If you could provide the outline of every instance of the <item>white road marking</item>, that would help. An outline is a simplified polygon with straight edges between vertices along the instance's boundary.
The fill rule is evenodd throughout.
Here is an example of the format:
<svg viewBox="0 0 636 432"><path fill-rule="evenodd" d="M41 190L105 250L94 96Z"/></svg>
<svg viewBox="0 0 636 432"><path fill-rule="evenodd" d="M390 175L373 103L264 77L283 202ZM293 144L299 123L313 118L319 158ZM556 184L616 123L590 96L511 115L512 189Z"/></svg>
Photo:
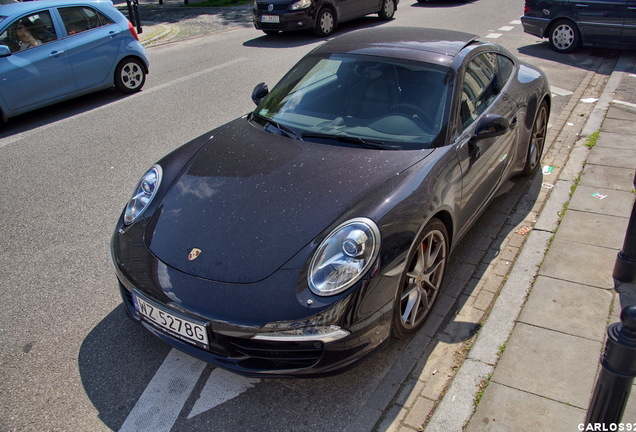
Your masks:
<svg viewBox="0 0 636 432"><path fill-rule="evenodd" d="M489 38L495 39L500 37L503 35L500 33L491 33L489 34L484 37Z"/></svg>
<svg viewBox="0 0 636 432"><path fill-rule="evenodd" d="M521 20L514 20L509 23L513 25L518 25L522 24Z"/></svg>
<svg viewBox="0 0 636 432"><path fill-rule="evenodd" d="M571 91L560 88L553 86L551 86L551 92L553 95L562 96L568 96L573 94L573 92Z"/></svg>
<svg viewBox="0 0 636 432"><path fill-rule="evenodd" d="M509 31L515 28L512 26L504 26L500 28L499 27L498 31Z"/></svg>
<svg viewBox="0 0 636 432"><path fill-rule="evenodd" d="M215 369L210 375L206 383L188 417L190 419L223 403L238 396L261 381L257 378L247 378L222 369Z"/></svg>
<svg viewBox="0 0 636 432"><path fill-rule="evenodd" d="M173 348L169 353L122 426L119 432L169 432L174 424L206 365L205 363Z"/></svg>

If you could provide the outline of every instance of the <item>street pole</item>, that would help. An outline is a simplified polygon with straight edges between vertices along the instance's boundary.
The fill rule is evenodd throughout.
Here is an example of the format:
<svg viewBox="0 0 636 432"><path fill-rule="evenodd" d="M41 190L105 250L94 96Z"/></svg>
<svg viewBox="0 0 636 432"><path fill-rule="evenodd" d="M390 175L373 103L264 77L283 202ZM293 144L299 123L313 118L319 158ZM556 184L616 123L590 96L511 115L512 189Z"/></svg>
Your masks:
<svg viewBox="0 0 636 432"><path fill-rule="evenodd" d="M624 308L621 313L621 322L610 325L607 331L607 340L601 360L602 368L597 380L596 385L587 414L585 425L603 425L608 428L602 430L612 430L610 425L620 423L630 394L631 388L636 372L636 304Z"/></svg>
<svg viewBox="0 0 636 432"><path fill-rule="evenodd" d="M633 206L631 215L627 229L622 250L618 254L613 273L613 277L620 282L628 283L632 283L636 282L636 201ZM636 189L636 173L633 182Z"/></svg>

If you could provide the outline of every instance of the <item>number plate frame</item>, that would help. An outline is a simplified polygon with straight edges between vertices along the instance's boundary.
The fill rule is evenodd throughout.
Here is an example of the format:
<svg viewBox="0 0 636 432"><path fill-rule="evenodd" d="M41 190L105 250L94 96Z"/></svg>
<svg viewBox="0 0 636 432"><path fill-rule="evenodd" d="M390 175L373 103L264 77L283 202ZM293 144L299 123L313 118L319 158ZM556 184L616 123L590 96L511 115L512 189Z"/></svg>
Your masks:
<svg viewBox="0 0 636 432"><path fill-rule="evenodd" d="M266 23L280 23L280 17L276 15L262 15L261 18L261 22Z"/></svg>
<svg viewBox="0 0 636 432"><path fill-rule="evenodd" d="M209 345L208 324L170 309L142 295L138 291L133 290L132 295L134 308L142 319L160 330L174 337L204 349L209 350Z"/></svg>

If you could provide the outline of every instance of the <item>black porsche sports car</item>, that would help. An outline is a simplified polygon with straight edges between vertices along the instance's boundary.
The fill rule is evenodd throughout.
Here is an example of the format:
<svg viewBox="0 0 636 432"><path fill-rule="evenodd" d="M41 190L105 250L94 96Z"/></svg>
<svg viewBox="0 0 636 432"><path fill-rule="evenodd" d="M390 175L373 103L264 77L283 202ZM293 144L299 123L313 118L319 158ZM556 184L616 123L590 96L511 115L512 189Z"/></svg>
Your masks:
<svg viewBox="0 0 636 432"><path fill-rule="evenodd" d="M391 336L404 337L422 326L440 290L449 254L506 180L518 174L531 174L538 168L545 139L551 102L547 79L539 69L522 62L502 47L477 40L476 35L435 29L392 27L350 32L320 46L301 59L271 91L260 83L251 94L257 109L180 147L156 163L141 178L121 216L112 239L111 252L127 313L152 333L177 348L206 361L243 374L302 376L335 373L374 350Z"/></svg>

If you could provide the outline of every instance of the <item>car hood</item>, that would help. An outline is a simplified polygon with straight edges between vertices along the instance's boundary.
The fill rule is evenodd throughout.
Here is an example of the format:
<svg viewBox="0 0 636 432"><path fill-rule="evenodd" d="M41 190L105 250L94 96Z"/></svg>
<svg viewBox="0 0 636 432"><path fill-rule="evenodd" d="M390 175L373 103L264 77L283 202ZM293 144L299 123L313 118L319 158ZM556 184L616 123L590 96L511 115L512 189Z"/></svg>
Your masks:
<svg viewBox="0 0 636 432"><path fill-rule="evenodd" d="M250 124L247 119L243 118L230 123L214 135L189 162L171 185L149 222L145 237L146 244L153 254L170 266L195 276L223 282L250 283L264 279L273 273L333 223L345 212L388 180L428 155L430 150L413 151L373 150L296 140L267 132Z"/></svg>

